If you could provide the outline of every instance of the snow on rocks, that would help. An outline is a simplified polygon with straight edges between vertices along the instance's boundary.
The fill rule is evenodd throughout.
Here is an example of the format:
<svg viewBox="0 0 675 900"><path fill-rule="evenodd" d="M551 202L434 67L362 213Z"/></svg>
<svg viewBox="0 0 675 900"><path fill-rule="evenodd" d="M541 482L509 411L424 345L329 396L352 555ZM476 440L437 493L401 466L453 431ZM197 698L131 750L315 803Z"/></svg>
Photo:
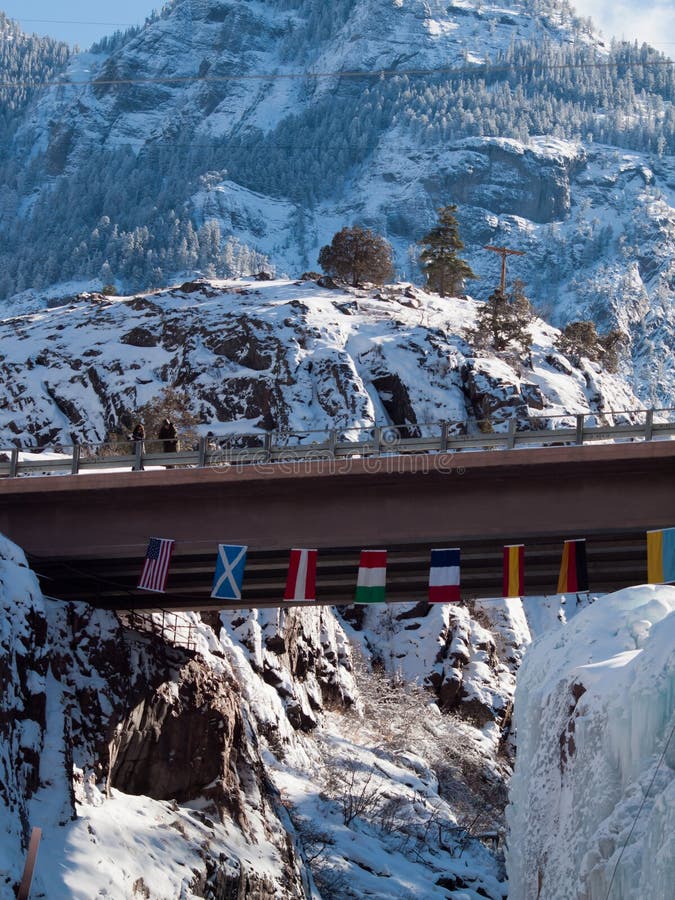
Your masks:
<svg viewBox="0 0 675 900"><path fill-rule="evenodd" d="M515 705L518 752L507 814L510 829L508 867L511 893L523 900L544 896L549 900L567 900L571 895L596 900L670 896L675 878L675 765L673 731L675 720L675 587L646 585L605 596L576 614L566 626L543 636L528 650L518 677Z"/></svg>
<svg viewBox="0 0 675 900"><path fill-rule="evenodd" d="M344 432L390 424L414 426L423 433L425 423L450 422L459 433L474 430L488 416L499 431L514 417L519 427L554 416L590 411L611 419L611 410L635 409L641 405L620 377L572 366L554 347L556 330L535 319L531 362L508 355L474 350L468 342L479 304L469 299L444 298L402 285L392 285L380 290L324 289L314 282L240 280L196 283L132 298L78 296L65 306L0 321L4 355L0 363L0 422L5 451L12 445L41 446L103 440L111 427L130 428L136 409L170 386L182 390L203 429L220 433L247 430L317 431L316 440L333 428Z"/></svg>

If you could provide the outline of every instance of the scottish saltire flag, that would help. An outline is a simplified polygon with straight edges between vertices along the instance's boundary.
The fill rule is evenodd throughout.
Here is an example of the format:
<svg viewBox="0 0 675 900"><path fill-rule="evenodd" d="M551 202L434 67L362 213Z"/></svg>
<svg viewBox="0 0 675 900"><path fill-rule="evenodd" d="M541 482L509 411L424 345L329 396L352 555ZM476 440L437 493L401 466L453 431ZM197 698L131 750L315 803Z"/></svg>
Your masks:
<svg viewBox="0 0 675 900"><path fill-rule="evenodd" d="M450 549L432 549L429 582L429 602L438 603L456 602L460 601L460 549L455 547Z"/></svg>
<svg viewBox="0 0 675 900"><path fill-rule="evenodd" d="M144 564L138 585L138 589L161 593L165 592L169 566L171 559L175 542L171 539L161 539L152 537L149 541Z"/></svg>
<svg viewBox="0 0 675 900"><path fill-rule="evenodd" d="M284 601L316 601L316 584L317 550L299 549L291 549L289 568L284 596Z"/></svg>
<svg viewBox="0 0 675 900"><path fill-rule="evenodd" d="M586 552L586 539L576 539L574 540L566 540L564 543L562 559L557 588L557 593L584 592L589 591Z"/></svg>
<svg viewBox="0 0 675 900"><path fill-rule="evenodd" d="M503 553L503 591L502 596L507 598L524 596L524 545L520 545L510 545L504 546Z"/></svg>
<svg viewBox="0 0 675 900"><path fill-rule="evenodd" d="M234 600L241 600L243 579L246 560L247 546L219 544L217 561L211 597L215 599Z"/></svg>
<svg viewBox="0 0 675 900"><path fill-rule="evenodd" d="M648 582L652 584L675 582L675 528L647 531L648 571Z"/></svg>
<svg viewBox="0 0 675 900"><path fill-rule="evenodd" d="M362 550L361 552L355 599L355 603L372 603L385 602L386 569L387 555L387 550Z"/></svg>

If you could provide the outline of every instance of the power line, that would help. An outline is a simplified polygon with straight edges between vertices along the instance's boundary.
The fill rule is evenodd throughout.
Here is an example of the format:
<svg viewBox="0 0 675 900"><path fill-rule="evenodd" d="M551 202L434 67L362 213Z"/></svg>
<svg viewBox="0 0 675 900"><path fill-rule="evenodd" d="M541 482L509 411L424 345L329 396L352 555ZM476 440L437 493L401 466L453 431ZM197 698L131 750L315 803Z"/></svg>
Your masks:
<svg viewBox="0 0 675 900"><path fill-rule="evenodd" d="M609 70L621 68L666 68L675 65L672 59L649 61L629 61L547 64L536 62L520 65L506 64L502 65L478 64L471 68L452 66L423 69L410 69L350 70L344 71L269 73L237 73L222 75L196 75L137 78L102 78L37 82L19 81L0 81L0 88L35 88L104 86L158 85L205 83L223 83L243 81L314 80L333 78L340 79L426 77L443 74L466 77L503 73L529 72L538 73L586 69L591 70Z"/></svg>

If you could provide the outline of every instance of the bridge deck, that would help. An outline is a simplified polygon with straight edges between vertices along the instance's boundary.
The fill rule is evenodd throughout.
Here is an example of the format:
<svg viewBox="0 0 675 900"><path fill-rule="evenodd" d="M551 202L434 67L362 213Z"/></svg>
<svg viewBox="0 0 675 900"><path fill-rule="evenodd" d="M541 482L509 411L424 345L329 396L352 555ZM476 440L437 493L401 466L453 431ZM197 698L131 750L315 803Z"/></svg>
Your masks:
<svg viewBox="0 0 675 900"><path fill-rule="evenodd" d="M209 596L218 543L247 544L249 555L243 606L277 606L282 596L290 547L319 548L318 595L320 602L335 604L352 602L360 548L381 547L390 550L389 599L396 601L425 599L430 547L460 546L463 556L463 583L465 596L499 596L501 583L501 552L503 543L526 543L526 586L529 594L551 593L556 587L562 538L588 537L590 583L594 590L606 590L646 580L645 530L675 526L675 441L410 456L262 465L225 469L180 469L72 477L17 478L0 480L0 530L27 551L44 577L44 593L90 600L112 606L161 606L174 609L214 608ZM176 548L167 597L134 592L149 536L175 538Z"/></svg>

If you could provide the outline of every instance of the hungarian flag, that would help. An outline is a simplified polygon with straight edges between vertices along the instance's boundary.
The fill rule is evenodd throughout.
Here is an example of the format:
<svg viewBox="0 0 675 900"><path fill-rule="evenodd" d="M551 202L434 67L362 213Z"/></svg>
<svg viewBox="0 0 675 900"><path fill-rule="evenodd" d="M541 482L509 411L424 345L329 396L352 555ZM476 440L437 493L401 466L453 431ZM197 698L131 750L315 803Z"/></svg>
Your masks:
<svg viewBox="0 0 675 900"><path fill-rule="evenodd" d="M581 539L565 540L557 589L557 593L584 592L589 591L586 552L586 539Z"/></svg>
<svg viewBox="0 0 675 900"><path fill-rule="evenodd" d="M455 547L450 549L431 549L431 562L429 580L429 602L438 603L456 602L460 601L460 549Z"/></svg>
<svg viewBox="0 0 675 900"><path fill-rule="evenodd" d="M648 571L648 583L654 584L675 582L675 528L647 531Z"/></svg>
<svg viewBox="0 0 675 900"><path fill-rule="evenodd" d="M524 593L524 545L508 545L503 547L503 597L507 598L514 597L521 597Z"/></svg>
<svg viewBox="0 0 675 900"><path fill-rule="evenodd" d="M290 554L290 561L284 597L284 601L316 601L316 582L317 550L313 549L291 549Z"/></svg>
<svg viewBox="0 0 675 900"><path fill-rule="evenodd" d="M171 539L161 539L152 537L149 541L142 572L138 585L138 589L161 593L164 593L171 559L175 542Z"/></svg>
<svg viewBox="0 0 675 900"><path fill-rule="evenodd" d="M385 602L386 567L387 559L387 550L361 550L360 562L355 599L354 603L372 603Z"/></svg>

